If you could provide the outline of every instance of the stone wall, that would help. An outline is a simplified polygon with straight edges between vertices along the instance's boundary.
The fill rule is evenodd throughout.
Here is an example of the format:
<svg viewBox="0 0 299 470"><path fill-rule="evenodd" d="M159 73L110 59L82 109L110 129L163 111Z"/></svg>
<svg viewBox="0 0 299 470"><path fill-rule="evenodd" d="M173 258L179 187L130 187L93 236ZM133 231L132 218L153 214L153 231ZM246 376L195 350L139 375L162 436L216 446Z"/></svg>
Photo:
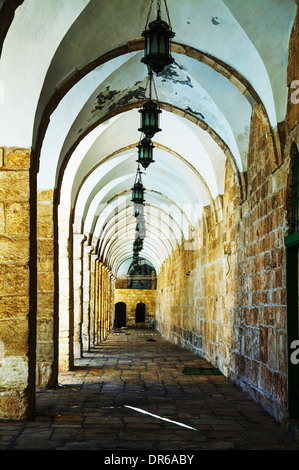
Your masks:
<svg viewBox="0 0 299 470"><path fill-rule="evenodd" d="M245 197L229 159L226 163L225 188L223 199L223 220L216 224L212 209L206 207L195 237L196 250L185 250L182 244L163 265L158 279L157 304L157 327L166 338L192 350L220 368L224 374L236 383L279 421L287 415L287 363L286 256L284 239L288 232L287 218L288 198L288 181L290 169L290 149L294 142L299 149L299 109L298 12L290 40L287 87L289 91L286 120L275 129L271 129L262 107L257 104L253 108L248 159L248 169L245 175Z"/></svg>
<svg viewBox="0 0 299 470"><path fill-rule="evenodd" d="M129 327L139 327L137 328L147 327L147 325L151 320L155 318L156 302L156 290L140 289L115 289L114 305L119 302L124 302L126 305L126 326ZM135 321L136 307L138 303L145 303L145 323L136 323Z"/></svg>
<svg viewBox="0 0 299 470"><path fill-rule="evenodd" d="M279 420L286 412L286 321L285 262L284 239L286 228L285 194L288 169L287 165L278 166L275 139L259 105L253 109L247 177L247 197L243 202L237 179L229 159L226 164L225 189L223 200L223 219L218 225L210 208L205 208L201 231L198 227L195 243L199 248L195 250L185 250L182 244L163 265L158 281L157 319L159 330L170 340L190 349L204 357L239 385Z"/></svg>

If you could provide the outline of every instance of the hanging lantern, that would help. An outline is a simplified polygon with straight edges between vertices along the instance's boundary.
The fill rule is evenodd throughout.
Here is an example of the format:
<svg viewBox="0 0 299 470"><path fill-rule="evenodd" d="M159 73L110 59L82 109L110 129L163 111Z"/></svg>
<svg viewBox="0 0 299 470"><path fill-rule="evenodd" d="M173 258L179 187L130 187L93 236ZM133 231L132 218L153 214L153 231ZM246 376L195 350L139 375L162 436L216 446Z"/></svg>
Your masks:
<svg viewBox="0 0 299 470"><path fill-rule="evenodd" d="M138 266L139 255L138 253L134 253L133 256L133 264L136 266Z"/></svg>
<svg viewBox="0 0 299 470"><path fill-rule="evenodd" d="M142 204L134 204L134 208L133 213L134 217L138 220L143 218L143 216L144 210L143 212L144 205Z"/></svg>
<svg viewBox="0 0 299 470"><path fill-rule="evenodd" d="M144 57L140 60L147 65L158 75L163 70L165 66L172 64L174 61L170 53L170 39L174 37L176 33L172 32L168 10L165 0L165 3L169 24L161 19L160 1L157 1L157 19L149 24L147 29L147 22L142 35L145 39L145 46ZM150 11L149 10L148 19L150 15Z"/></svg>
<svg viewBox="0 0 299 470"><path fill-rule="evenodd" d="M139 167L138 168L135 180L134 187L130 189L132 189L132 200L130 200L136 204L143 204L144 202L144 188L141 179L141 173Z"/></svg>
<svg viewBox="0 0 299 470"><path fill-rule="evenodd" d="M145 137L140 142L137 147L138 149L138 158L137 162L141 164L145 169L152 163L154 162L153 157L153 150L154 146L149 138Z"/></svg>
<svg viewBox="0 0 299 470"><path fill-rule="evenodd" d="M143 241L137 234L137 237L134 242L133 248L133 252L135 248L136 251L141 251L143 248Z"/></svg>
<svg viewBox="0 0 299 470"><path fill-rule="evenodd" d="M140 239L144 240L145 236L146 236L146 232L145 221L143 218L142 221L137 223L136 226L136 237L140 238Z"/></svg>
<svg viewBox="0 0 299 470"><path fill-rule="evenodd" d="M145 134L148 139L150 139L158 132L162 130L159 127L159 116L161 112L156 103L150 99L149 101L145 102L143 106L139 111L141 114L141 126L138 130Z"/></svg>

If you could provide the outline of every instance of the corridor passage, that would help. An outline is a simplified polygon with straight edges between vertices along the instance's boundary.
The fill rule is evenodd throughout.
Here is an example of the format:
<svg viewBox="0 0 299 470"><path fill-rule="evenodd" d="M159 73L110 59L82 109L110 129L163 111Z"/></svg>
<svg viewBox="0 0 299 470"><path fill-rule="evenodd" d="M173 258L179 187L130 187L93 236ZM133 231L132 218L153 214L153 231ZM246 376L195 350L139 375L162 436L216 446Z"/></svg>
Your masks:
<svg viewBox="0 0 299 470"><path fill-rule="evenodd" d="M112 450L117 456L117 450L187 451L194 450L299 450L299 442L294 440L269 416L256 404L222 375L188 375L183 372L185 367L211 367L208 363L190 352L167 342L154 330L119 329L112 332L104 343L77 362L75 371L61 373L59 377L59 389L37 392L37 416L35 422L0 422L0 450Z"/></svg>

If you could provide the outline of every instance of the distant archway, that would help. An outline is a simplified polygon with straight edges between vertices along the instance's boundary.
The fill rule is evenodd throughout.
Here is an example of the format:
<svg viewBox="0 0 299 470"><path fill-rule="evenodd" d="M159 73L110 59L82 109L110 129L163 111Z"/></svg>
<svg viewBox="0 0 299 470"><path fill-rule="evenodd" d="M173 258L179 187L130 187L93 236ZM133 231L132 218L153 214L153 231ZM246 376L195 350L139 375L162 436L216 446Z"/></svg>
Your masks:
<svg viewBox="0 0 299 470"><path fill-rule="evenodd" d="M126 303L122 302L119 302L115 304L115 317L114 326L117 328L125 327L126 325Z"/></svg>

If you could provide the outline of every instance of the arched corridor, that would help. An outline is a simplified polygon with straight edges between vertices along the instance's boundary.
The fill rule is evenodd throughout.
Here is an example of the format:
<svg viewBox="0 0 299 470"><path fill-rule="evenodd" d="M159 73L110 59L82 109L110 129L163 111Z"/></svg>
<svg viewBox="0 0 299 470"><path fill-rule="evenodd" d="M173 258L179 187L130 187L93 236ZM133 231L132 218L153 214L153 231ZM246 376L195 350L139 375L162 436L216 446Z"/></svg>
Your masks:
<svg viewBox="0 0 299 470"><path fill-rule="evenodd" d="M298 60L298 0L203 0L133 1L127 0L0 0L0 183L0 425L3 420L36 422L36 403L59 392L59 377L76 378L78 361L101 360L114 337L124 338L127 330L138 344L137 331L156 336L168 352L172 346L197 361L206 361L221 372L223 383L235 386L281 426L287 421L299 419L299 325L298 302L299 193ZM166 64L158 74L154 69L157 48L165 49L167 44L154 35L150 44L147 38L148 27L161 17L170 32L170 48ZM154 51L151 65L145 61L151 47ZM121 357L121 345L118 353L113 345L113 355ZM143 343L145 354L152 345Z"/></svg>

